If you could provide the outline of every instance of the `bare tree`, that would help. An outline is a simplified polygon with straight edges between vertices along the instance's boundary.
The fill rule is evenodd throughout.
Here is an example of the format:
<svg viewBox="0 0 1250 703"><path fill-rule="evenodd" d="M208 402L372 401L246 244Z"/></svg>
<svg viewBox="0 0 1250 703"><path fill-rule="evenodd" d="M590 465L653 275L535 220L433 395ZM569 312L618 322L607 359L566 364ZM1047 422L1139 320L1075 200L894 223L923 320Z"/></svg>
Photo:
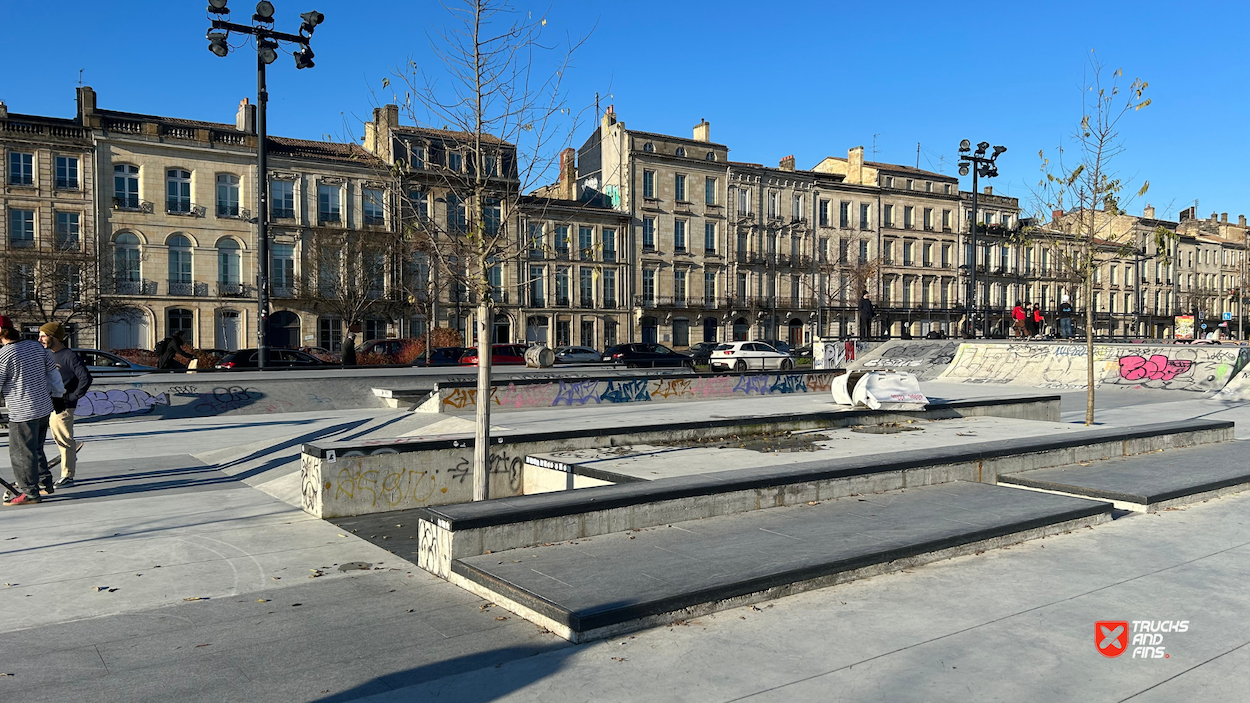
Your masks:
<svg viewBox="0 0 1250 703"><path fill-rule="evenodd" d="M319 230L312 234L307 248L309 260L305 264L295 290L296 299L311 308L341 318L349 330L370 315L393 316L400 301L397 290L387 284L393 280L394 254L400 247L399 238L387 231L337 231Z"/></svg>
<svg viewBox="0 0 1250 703"><path fill-rule="evenodd" d="M489 490L490 390L493 310L495 298L501 293L503 264L517 260L528 247L524 235L512 227L525 193L533 189L552 170L561 149L569 144L577 124L576 113L568 108L563 83L573 55L584 39L571 39L560 49L543 44L546 18L518 12L501 0L464 0L446 6L452 23L432 38L437 69L429 72L413 63L395 72L395 87L403 89L402 107L416 125L428 128L420 171L427 182L426 201L406 204L414 210L427 213L423 224L428 252L451 287L463 285L476 306L478 370L474 472L474 500L487 499ZM443 205L448 216L442 219L431 216L437 203ZM415 198L406 187L400 197Z"/></svg>
<svg viewBox="0 0 1250 703"><path fill-rule="evenodd" d="M85 251L76 233L58 232L51 245L17 247L12 244L0 251L0 288L6 308L18 323L26 322L37 323L59 322L69 326L93 323L99 316L110 316L122 312L113 298L102 296L100 268L93 253ZM112 287L131 285L142 286L142 282L118 281ZM116 291L143 294L142 290Z"/></svg>
<svg viewBox="0 0 1250 703"><path fill-rule="evenodd" d="M1042 177L1034 194L1039 206L1039 220L1044 221L1042 213L1063 213L1047 224L1046 229L1066 236L1073 244L1059 249L1066 270L1083 291L1086 332L1087 384L1086 425L1093 424L1095 399L1093 345L1095 315L1094 285L1096 273L1106 262L1134 254L1136 242L1130 230L1117 226L1117 219L1131 200L1146 193L1150 182L1144 182L1134 193L1115 171L1115 159L1125 151L1120 132L1121 119L1144 108L1152 102L1144 96L1148 83L1135 78L1127 89L1122 88L1123 69L1109 71L1092 52L1088 59L1082 87L1082 116L1072 138L1072 159L1061 145L1053 161L1040 151ZM1167 237L1169 231L1159 228L1155 237Z"/></svg>

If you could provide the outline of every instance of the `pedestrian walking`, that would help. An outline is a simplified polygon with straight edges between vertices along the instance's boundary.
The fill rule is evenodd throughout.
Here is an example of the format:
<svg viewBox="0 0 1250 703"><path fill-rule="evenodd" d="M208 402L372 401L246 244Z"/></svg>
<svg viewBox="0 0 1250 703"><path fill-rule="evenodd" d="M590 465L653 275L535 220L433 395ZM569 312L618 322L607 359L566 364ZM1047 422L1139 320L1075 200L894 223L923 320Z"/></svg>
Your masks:
<svg viewBox="0 0 1250 703"><path fill-rule="evenodd" d="M1032 337L1041 339L1044 335L1044 326L1045 320L1044 316L1040 310L1040 305L1035 303L1032 307L1030 314L1030 319L1032 323Z"/></svg>
<svg viewBox="0 0 1250 703"><path fill-rule="evenodd" d="M1068 295L1064 294L1059 309L1059 336L1063 339L1071 339L1073 335L1072 319L1073 307L1069 299Z"/></svg>
<svg viewBox="0 0 1250 703"><path fill-rule="evenodd" d="M40 329L39 340L50 353L63 381L65 392L61 399L53 398L53 411L49 418L49 428L60 451L61 459L61 476L53 485L57 488L67 488L73 486L76 469L77 443L74 436L74 414L78 400L84 396L91 386L93 377L77 353L65 346L66 332L63 325L54 322L43 325Z"/></svg>
<svg viewBox="0 0 1250 703"><path fill-rule="evenodd" d="M179 369L184 368L176 359L177 354L181 353L185 356L188 356L182 347L183 344L182 331L178 330L173 333L173 335L162 340L157 344L155 350L158 356L158 369Z"/></svg>
<svg viewBox="0 0 1250 703"><path fill-rule="evenodd" d="M356 366L356 349L354 335L349 333L343 343L341 359L343 367Z"/></svg>
<svg viewBox="0 0 1250 703"><path fill-rule="evenodd" d="M875 314L874 307L871 302L867 291L864 291L859 302L858 315L859 339L866 340L870 337L871 327L871 321Z"/></svg>
<svg viewBox="0 0 1250 703"><path fill-rule="evenodd" d="M1026 323L1026 314L1021 301L1017 300L1012 310L1013 330L1013 335L1021 339L1026 336L1028 327Z"/></svg>
<svg viewBox="0 0 1250 703"><path fill-rule="evenodd" d="M64 390L60 375L48 351L35 340L22 340L18 332L10 327L0 329L0 392L9 411L9 448L10 460L19 494L6 497L4 505L23 505L41 502L39 480L39 457L43 452L43 440L46 436L49 416L53 413L52 396L63 395ZM43 487L48 494L54 491L50 482Z"/></svg>

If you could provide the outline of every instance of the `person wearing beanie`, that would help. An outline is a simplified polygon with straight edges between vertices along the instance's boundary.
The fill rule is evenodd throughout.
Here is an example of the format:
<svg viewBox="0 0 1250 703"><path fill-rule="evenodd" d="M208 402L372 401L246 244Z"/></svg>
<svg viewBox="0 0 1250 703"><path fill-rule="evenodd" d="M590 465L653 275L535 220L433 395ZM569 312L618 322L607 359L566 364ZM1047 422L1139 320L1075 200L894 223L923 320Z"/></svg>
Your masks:
<svg viewBox="0 0 1250 703"><path fill-rule="evenodd" d="M57 488L73 487L76 466L76 457L78 446L74 436L73 426L75 409L79 399L83 397L92 385L93 377L77 353L64 345L67 335L62 323L52 322L40 327L39 340L49 351L63 381L65 392L61 399L53 398L53 411L49 417L49 428L61 454L61 476L53 485ZM42 471L47 471L46 466L41 466Z"/></svg>
<svg viewBox="0 0 1250 703"><path fill-rule="evenodd" d="M0 315L0 329L16 329L13 323L10 318L4 315Z"/></svg>

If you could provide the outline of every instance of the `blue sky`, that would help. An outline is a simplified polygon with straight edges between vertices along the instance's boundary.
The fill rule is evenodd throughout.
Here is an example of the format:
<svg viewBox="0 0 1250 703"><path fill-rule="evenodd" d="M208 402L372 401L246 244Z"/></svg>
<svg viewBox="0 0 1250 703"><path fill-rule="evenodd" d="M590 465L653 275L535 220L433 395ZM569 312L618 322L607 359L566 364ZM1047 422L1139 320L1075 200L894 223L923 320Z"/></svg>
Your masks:
<svg viewBox="0 0 1250 703"><path fill-rule="evenodd" d="M701 117L711 121L713 140L730 146L732 160L772 164L792 153L802 168L861 144L879 160L915 165L920 142L920 167L952 173L956 146L962 137L1007 145L994 187L1025 201L1038 177L1038 152L1068 138L1080 115L1080 88L1085 61L1092 48L1106 64L1147 80L1153 104L1122 123L1126 151L1114 165L1131 182L1151 181L1147 200L1168 218L1198 199L1200 212L1250 213L1242 166L1250 156L1242 126L1247 109L1247 60L1240 34L1250 14L1247 3L1082 2L1018 3L653 2L649 0L516 3L517 9L547 14L549 36L591 34L569 77L570 105L591 106L597 90L630 128L688 136ZM207 52L205 0L0 1L8 64L0 76L0 96L13 112L72 116L78 75L97 90L101 107L230 123L240 98L256 93L251 49L220 59ZM286 55L269 70L270 133L312 139L363 134L359 122L385 94L380 81L410 58L433 70L428 34L448 20L439 3L425 0L276 0L279 30L295 32L298 13L315 8L327 15L314 37L317 68L297 72ZM254 3L230 0L236 22L250 15Z"/></svg>

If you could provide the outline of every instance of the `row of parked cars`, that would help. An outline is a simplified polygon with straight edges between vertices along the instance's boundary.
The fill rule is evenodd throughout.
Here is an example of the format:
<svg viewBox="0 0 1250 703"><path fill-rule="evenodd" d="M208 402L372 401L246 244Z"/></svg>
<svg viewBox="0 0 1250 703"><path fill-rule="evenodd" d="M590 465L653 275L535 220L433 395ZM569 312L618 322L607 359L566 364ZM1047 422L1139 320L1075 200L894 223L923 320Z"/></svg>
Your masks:
<svg viewBox="0 0 1250 703"><path fill-rule="evenodd" d="M634 368L684 367L692 369L699 365L708 365L713 371L741 371L765 369L791 370L795 365L795 356L784 342L737 341L724 343L704 342L695 344L686 352L677 352L661 344L631 343L613 346L601 353L589 346L566 346L555 349L556 364L610 364ZM269 349L268 364L270 368L322 368L339 366L326 358L334 358L328 350L312 347L301 349ZM92 349L76 349L94 375L132 374L153 371L154 367L137 364L111 353ZM418 366L476 366L479 360L477 348L444 347L433 349L427 360L423 354L413 365ZM258 368L258 353L256 348L225 352L215 368L219 370L244 370ZM492 365L525 365L525 344L497 344L492 347ZM360 353L390 353L384 344L395 342L397 351L402 340L380 340L362 345Z"/></svg>

